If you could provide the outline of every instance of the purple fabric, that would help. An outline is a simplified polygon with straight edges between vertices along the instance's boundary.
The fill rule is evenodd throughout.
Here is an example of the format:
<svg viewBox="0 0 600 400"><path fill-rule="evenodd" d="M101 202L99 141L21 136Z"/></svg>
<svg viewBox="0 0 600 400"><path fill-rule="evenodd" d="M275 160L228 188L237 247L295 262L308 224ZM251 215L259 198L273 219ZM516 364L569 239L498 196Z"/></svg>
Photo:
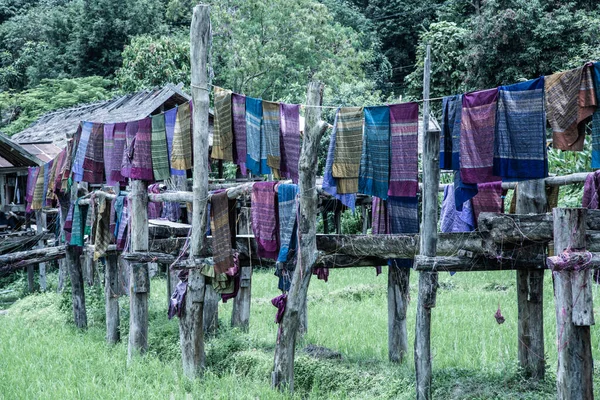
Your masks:
<svg viewBox="0 0 600 400"><path fill-rule="evenodd" d="M318 268L313 268L313 275L317 275L317 278L326 282L328 281L329 272L329 268L323 267L316 267Z"/></svg>
<svg viewBox="0 0 600 400"><path fill-rule="evenodd" d="M442 204L440 218L441 232L469 232L475 230L475 223L471 200L464 202L462 206L462 211L457 211L455 203L454 190L454 184L449 184L444 189L444 196Z"/></svg>
<svg viewBox="0 0 600 400"><path fill-rule="evenodd" d="M390 179L388 192L388 196L405 197L412 197L416 196L418 185L418 118L419 108L418 103L407 103L390 105L390 141L391 145L390 168Z"/></svg>
<svg viewBox="0 0 600 400"><path fill-rule="evenodd" d="M171 296L169 303L168 314L168 319L171 319L175 316L181 318L185 305L185 299L187 291L189 270L182 270L178 273L178 277L180 280Z"/></svg>
<svg viewBox="0 0 600 400"><path fill-rule="evenodd" d="M121 173L123 177L127 178L131 177L132 162L134 153L134 148L136 135L138 130L138 121L133 121L126 124L126 137L121 167Z"/></svg>
<svg viewBox="0 0 600 400"><path fill-rule="evenodd" d="M280 103L280 119L281 132L280 141L281 163L280 167L281 176L292 180L297 185L299 176L298 168L301 145L299 120L300 116L299 112L300 106L293 104L288 104Z"/></svg>
<svg viewBox="0 0 600 400"><path fill-rule="evenodd" d="M287 299L287 294L284 293L276 297L271 300L272 305L276 307L277 311L275 319L275 323L279 324L282 322L286 307Z"/></svg>
<svg viewBox="0 0 600 400"><path fill-rule="evenodd" d="M234 146L235 148L233 153L234 161L240 168L242 175L247 175L246 162L247 151L246 136L246 130L245 107L246 97L239 94L233 93L232 96L233 131L234 139Z"/></svg>
<svg viewBox="0 0 600 400"><path fill-rule="evenodd" d="M156 219L160 218L162 213L163 203L153 202L148 202L148 219ZM162 184L156 183L148 186L148 193L152 193L157 194L161 193L160 186Z"/></svg>
<svg viewBox="0 0 600 400"><path fill-rule="evenodd" d="M118 182L112 180L112 172L115 161L114 140L115 124L104 124L104 146L103 150L104 156L104 165L106 180L107 185L112 186L116 185Z"/></svg>
<svg viewBox="0 0 600 400"><path fill-rule="evenodd" d="M238 253L234 251L233 256L233 266L226 271L226 275L230 277L230 279L234 279L234 288L232 293L221 293L221 299L225 304L229 300L236 297L239 291L241 278L241 270L239 266L239 260Z"/></svg>
<svg viewBox="0 0 600 400"><path fill-rule="evenodd" d="M120 219L118 221L118 231L116 237L116 248L120 251L124 250L127 240L127 234L129 221L128 208L128 202L127 197L124 197L123 202L123 207L121 213Z"/></svg>
<svg viewBox="0 0 600 400"><path fill-rule="evenodd" d="M493 176L493 165L496 109L498 94L498 88L469 93L463 95L463 105L461 119L460 150L460 168L461 178L464 183L480 183L497 181L501 179Z"/></svg>
<svg viewBox="0 0 600 400"><path fill-rule="evenodd" d="M376 235L379 234L389 234L391 230L390 229L390 222L386 205L385 201L377 197L372 197L372 234Z"/></svg>
<svg viewBox="0 0 600 400"><path fill-rule="evenodd" d="M91 133L92 133L93 123L89 122L83 122L83 123L77 144L77 148L75 154L72 167L73 177L73 182L78 182L82 181L84 172L83 168L83 164L85 159L86 152Z"/></svg>
<svg viewBox="0 0 600 400"><path fill-rule="evenodd" d="M94 123L92 129L87 148L83 165L84 174L83 175L83 181L94 184L99 184L104 183L104 133L103 124L98 123Z"/></svg>
<svg viewBox="0 0 600 400"><path fill-rule="evenodd" d="M168 110L164 113L165 119L165 126L167 142L168 159L170 163L173 145L174 133L175 126L177 114L177 107ZM173 174L173 171L170 172Z"/></svg>
<svg viewBox="0 0 600 400"><path fill-rule="evenodd" d="M596 171L587 175L585 182L582 203L582 207L592 209L599 209L600 207L599 194L600 196L600 171Z"/></svg>
<svg viewBox="0 0 600 400"><path fill-rule="evenodd" d="M26 212L31 212L31 204L32 204L35 187L40 169L40 167L28 167L28 177L26 187Z"/></svg>
<svg viewBox="0 0 600 400"><path fill-rule="evenodd" d="M107 173L107 180L111 182L110 184L126 183L126 178L121 173L123 159L123 155L126 144L126 123L118 123L114 124L113 141L114 141L112 154L110 155L111 161L111 166L110 177ZM105 156L105 161L108 160Z"/></svg>
<svg viewBox="0 0 600 400"><path fill-rule="evenodd" d="M505 191L502 188L502 184L501 180L496 182L493 182L478 184L478 193L472 200L473 209L475 220L476 222L481 212L503 213L504 207L504 203L503 199Z"/></svg>
<svg viewBox="0 0 600 400"><path fill-rule="evenodd" d="M152 164L151 137L151 129L152 119L148 117L138 121L138 130L135 139L130 178L148 181L153 181L154 179Z"/></svg>
<svg viewBox="0 0 600 400"><path fill-rule="evenodd" d="M277 259L279 251L279 247L278 240L279 236L278 232L277 209L277 192L275 189L275 182L258 182L253 185L251 197L251 206L252 228L257 244L257 256L264 258Z"/></svg>

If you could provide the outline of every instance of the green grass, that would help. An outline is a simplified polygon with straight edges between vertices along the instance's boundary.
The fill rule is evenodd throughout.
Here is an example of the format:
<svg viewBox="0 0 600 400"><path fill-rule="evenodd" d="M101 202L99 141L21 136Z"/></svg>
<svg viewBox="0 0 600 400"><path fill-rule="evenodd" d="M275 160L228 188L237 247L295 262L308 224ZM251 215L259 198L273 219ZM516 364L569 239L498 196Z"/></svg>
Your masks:
<svg viewBox="0 0 600 400"><path fill-rule="evenodd" d="M59 294L51 292L24 297L11 306L6 315L0 315L0 399L109 398L245 398L287 398L269 388L269 379L277 330L274 320L275 310L269 300L277 294L277 282L271 271L259 270L254 273L250 327L248 334L229 328L232 303L220 304L220 332L207 342L207 374L201 379L190 383L181 373L177 320L168 321L166 315L166 288L164 279L153 279L150 302L149 354L126 366L126 337L128 325L128 298L121 298L123 343L110 347L104 341L104 310L102 288L87 288L89 329L82 333L72 326L69 293ZM459 273L453 277L441 272L437 303L433 312L432 343L435 398L462 399L555 399L556 337L551 275L546 273L544 304L545 316L544 323L548 377L538 384L521 379L517 369L517 321L515 272L491 272L487 273ZM414 398L414 374L412 350L406 365L392 365L387 362L387 272L376 278L373 267L331 271L328 284L313 278L309 292L309 332L298 344L296 367L296 398ZM342 353L342 360L319 360L309 357L302 349L310 343ZM411 299L408 316L410 348L414 340L417 273L411 275ZM600 357L600 330L592 327L594 358ZM493 316L499 304L506 319L504 325L498 325ZM13 288L15 293L22 293L23 278L3 286ZM600 288L594 285L595 305L599 304ZM599 374L595 373L595 389L600 388Z"/></svg>

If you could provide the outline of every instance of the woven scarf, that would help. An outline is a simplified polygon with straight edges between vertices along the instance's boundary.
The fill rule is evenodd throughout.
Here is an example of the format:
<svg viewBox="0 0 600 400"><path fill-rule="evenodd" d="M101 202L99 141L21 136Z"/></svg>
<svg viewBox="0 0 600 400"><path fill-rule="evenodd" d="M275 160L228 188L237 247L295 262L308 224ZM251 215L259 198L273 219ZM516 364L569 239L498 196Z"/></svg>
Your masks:
<svg viewBox="0 0 600 400"><path fill-rule="evenodd" d="M98 215L96 219L95 237L94 244L94 253L93 257L95 261L101 257L105 256L111 239L110 226L110 211L111 207L107 203L106 199L103 195L98 198Z"/></svg>
<svg viewBox="0 0 600 400"><path fill-rule="evenodd" d="M297 184L299 177L299 160L301 147L300 132L300 128L299 124L300 116L299 111L301 106L294 104L288 104L280 103L280 119L281 131L280 143L281 159L281 174L283 178L291 179L293 183Z"/></svg>
<svg viewBox="0 0 600 400"><path fill-rule="evenodd" d="M211 204L211 216L214 227L212 231L213 241L213 258L215 265L215 272L219 274L227 272L234 265L233 250L236 245L236 199L228 199L227 192L224 190L212 195Z"/></svg>
<svg viewBox="0 0 600 400"><path fill-rule="evenodd" d="M277 189L278 193L278 216L279 220L280 250L277 259L278 262L287 262L290 247L293 247L291 243L294 235L297 217L297 209L298 205L297 201L298 187L296 184L280 184Z"/></svg>
<svg viewBox="0 0 600 400"><path fill-rule="evenodd" d="M440 222L441 232L469 232L475 230L475 223L471 200L464 202L462 206L462 211L458 211L455 206L454 185L450 183L450 185L445 186L440 216Z"/></svg>
<svg viewBox="0 0 600 400"><path fill-rule="evenodd" d="M185 103L178 106L173 138L173 147L171 155L171 168L183 172L173 173L176 175L185 175L187 170L192 169L192 150L191 127L191 110L190 103Z"/></svg>
<svg viewBox="0 0 600 400"><path fill-rule="evenodd" d="M498 178L493 176L494 142L495 121L498 92L497 88L469 93L463 95L460 141L460 165L461 179L466 183L480 183L498 180Z"/></svg>
<svg viewBox="0 0 600 400"><path fill-rule="evenodd" d="M480 213L484 212L503 213L504 207L504 201L503 199L505 192L502 188L502 182L498 181L499 182L493 182L478 184L478 194L472 198L472 202L475 219L477 221Z"/></svg>
<svg viewBox="0 0 600 400"><path fill-rule="evenodd" d="M176 121L178 108L176 107L169 110L164 113L165 127L165 132L167 144L168 160L170 166L171 160L173 147L174 135ZM177 170L170 167L170 175L184 175L184 171Z"/></svg>
<svg viewBox="0 0 600 400"><path fill-rule="evenodd" d="M274 189L276 182L258 182L253 185L251 197L251 206L252 228L257 244L257 256L264 258L277 259L279 251L278 237L277 208L277 193Z"/></svg>
<svg viewBox="0 0 600 400"><path fill-rule="evenodd" d="M247 153L246 136L246 97L242 95L233 93L232 96L232 124L234 140L234 149L233 154L234 162L240 167L240 171L244 176L247 175L246 162Z"/></svg>
<svg viewBox="0 0 600 400"><path fill-rule="evenodd" d="M45 173L44 172L46 165L39 167L39 171L37 174L33 193L31 207L32 210L38 210L42 209L45 198L44 189L44 177Z"/></svg>
<svg viewBox="0 0 600 400"><path fill-rule="evenodd" d="M212 150L211 155L212 159L228 161L233 161L233 153L232 155L233 145L232 116L232 92L218 87L214 87L214 126Z"/></svg>
<svg viewBox="0 0 600 400"><path fill-rule="evenodd" d="M78 142L76 154L74 158L72 169L73 174L73 179L75 182L79 182L83 180L84 171L83 166L86 155L89 140L92 133L93 123L89 122L83 122L83 125L81 129L81 134Z"/></svg>
<svg viewBox="0 0 600 400"><path fill-rule="evenodd" d="M117 197L117 201L122 201L122 206L118 206L118 202L115 206L117 213L117 223L115 229L117 231L116 238L116 249L119 251L123 251L125 247L127 240L127 230L129 222L129 218L128 203L126 195ZM120 216L118 210L120 209L117 207L121 207Z"/></svg>
<svg viewBox="0 0 600 400"><path fill-rule="evenodd" d="M461 179L460 171L455 171L454 176L454 189L455 207L457 211L462 211L463 204L468 201L472 199L478 192L478 188L477 184L468 184L464 183Z"/></svg>
<svg viewBox="0 0 600 400"><path fill-rule="evenodd" d="M504 180L518 180L539 179L547 177L546 136L546 119L544 103L544 76L537 79L499 88L495 138L494 143L494 153L493 174L500 177Z"/></svg>
<svg viewBox="0 0 600 400"><path fill-rule="evenodd" d="M419 233L418 204L418 200L417 197L401 197L389 196L387 201L388 213L390 220L390 233L393 234L403 234L401 233L412 234ZM407 259L396 259L390 260L390 266L405 267L412 268L414 262L412 258Z"/></svg>
<svg viewBox="0 0 600 400"><path fill-rule="evenodd" d="M600 209L600 171L596 171L589 174L586 178L584 186L584 190L582 200L582 207L592 209Z"/></svg>
<svg viewBox="0 0 600 400"><path fill-rule="evenodd" d="M597 108L593 115L592 120L592 168L600 168L600 109ZM600 106L600 62L594 62L593 65L593 77L595 90L596 100L596 104Z"/></svg>
<svg viewBox="0 0 600 400"><path fill-rule="evenodd" d="M452 96L447 96L442 99L442 122L440 140L440 168L448 170L460 170L459 160L460 148L460 139L461 119L463 95L454 95Z"/></svg>
<svg viewBox="0 0 600 400"><path fill-rule="evenodd" d="M391 231L389 218L387 208L386 201L381 199L377 197L372 197L372 234L376 235L381 234L389 234Z"/></svg>
<svg viewBox="0 0 600 400"><path fill-rule="evenodd" d="M258 175L272 173L267 165L266 142L264 137L263 120L263 111L262 100L250 97L246 97L246 129L247 149L246 166L252 173Z"/></svg>
<svg viewBox="0 0 600 400"><path fill-rule="evenodd" d="M65 159L61 168L60 173L60 192L66 192L67 190L68 184L71 173L73 162L74 157L77 150L76 145L79 137L81 133L81 126L80 124L74 139L67 140L67 145L66 150ZM57 186L58 189L58 183Z"/></svg>
<svg viewBox="0 0 600 400"><path fill-rule="evenodd" d="M37 180L40 169L40 167L28 167L28 176L26 186L26 202L27 206L25 211L30 213L33 200L34 193Z"/></svg>
<svg viewBox="0 0 600 400"><path fill-rule="evenodd" d="M53 158L51 167L49 171L48 182L46 188L46 197L47 205L51 205L51 201L55 198L55 187L57 170L62 162L61 158L64 152L60 152L54 159Z"/></svg>
<svg viewBox="0 0 600 400"><path fill-rule="evenodd" d="M368 107L364 108L365 128L360 165L359 178L359 192L365 194L378 197L385 200L388 194L390 155L390 112L388 106L380 106L376 107Z"/></svg>
<svg viewBox="0 0 600 400"><path fill-rule="evenodd" d="M67 155L67 147L59 153L55 159L55 162L53 166L53 175L51 178L50 185L48 189L49 193L51 191L57 194L60 192L61 184L60 186L61 180L61 172L66 161Z"/></svg>
<svg viewBox="0 0 600 400"><path fill-rule="evenodd" d="M87 218L88 211L89 207L88 205L80 205L76 203L74 207L72 225L72 231L71 236L70 245L82 247L84 245L85 225Z"/></svg>
<svg viewBox="0 0 600 400"><path fill-rule="evenodd" d="M388 196L405 197L412 197L416 196L418 185L418 116L419 108L417 103L404 103L390 106L391 155L390 178Z"/></svg>
<svg viewBox="0 0 600 400"><path fill-rule="evenodd" d="M71 240L72 232L73 218L74 208L74 204L70 203L69 210L65 219L64 226L63 225L64 241L65 243L70 244Z"/></svg>
<svg viewBox="0 0 600 400"><path fill-rule="evenodd" d="M115 143L114 138L115 128L115 124L104 124L104 146L103 150L104 166L104 173L106 177L106 182L108 186L113 186L119 183L112 180L112 172L116 158L114 157L115 153Z"/></svg>
<svg viewBox="0 0 600 400"><path fill-rule="evenodd" d="M138 121L133 121L126 124L126 137L124 149L123 154L121 170L121 175L126 178L131 178L132 161L133 159L135 140L136 142L136 136L138 129Z"/></svg>
<svg viewBox="0 0 600 400"><path fill-rule="evenodd" d="M148 181L152 181L154 180L152 160L152 119L148 117L138 121L138 129L135 140L130 178Z"/></svg>
<svg viewBox="0 0 600 400"><path fill-rule="evenodd" d="M280 142L280 107L279 103L263 101L263 121L264 137L266 145L266 150L267 164L270 168L273 175L276 179L280 178L281 161Z"/></svg>
<svg viewBox="0 0 600 400"><path fill-rule="evenodd" d="M93 123L92 130L86 150L83 166L84 173L83 176L83 181L94 184L99 184L104 183L104 133L103 124L97 123Z"/></svg>
<svg viewBox="0 0 600 400"><path fill-rule="evenodd" d="M121 173L122 162L126 144L126 131L127 123L118 123L114 125L113 138L113 152L109 156L111 159L110 182L111 185L116 185L120 183L124 183L126 179ZM109 175L107 175L107 180L109 180ZM108 160L105 156L105 162Z"/></svg>
<svg viewBox="0 0 600 400"><path fill-rule="evenodd" d="M553 131L553 147L562 150L579 151L583 150L585 131L585 125L594 112L597 104L593 81L592 64L586 64L585 66L575 69L550 75L545 77L545 94L547 115L548 121Z"/></svg>
<svg viewBox="0 0 600 400"><path fill-rule="evenodd" d="M337 134L339 114L340 110L336 111L333 128L330 138L330 141L323 178L322 188L323 190L339 200L353 211L355 208L356 194L353 193L349 194L338 194L337 187L337 179L333 177L332 169L337 138Z"/></svg>
<svg viewBox="0 0 600 400"><path fill-rule="evenodd" d="M48 197L48 189L50 185L50 179L51 171L55 160L51 160L44 165L44 177L42 193L43 198L42 199L42 206L51 206L51 203L53 196Z"/></svg>
<svg viewBox="0 0 600 400"><path fill-rule="evenodd" d="M155 180L165 180L170 178L170 170L166 137L165 118L163 113L152 116L152 139L151 143L152 161L152 166Z"/></svg>
<svg viewBox="0 0 600 400"><path fill-rule="evenodd" d="M149 219L156 219L160 218L162 213L163 203L161 202L148 202L147 209L147 214ZM161 184L155 183L148 186L148 193L157 194L161 193Z"/></svg>
<svg viewBox="0 0 600 400"><path fill-rule="evenodd" d="M363 107L346 107L339 110L338 126L332 171L333 177L337 178L337 192L341 194L355 193L358 192L358 181L360 166L360 162L362 151L363 115Z"/></svg>

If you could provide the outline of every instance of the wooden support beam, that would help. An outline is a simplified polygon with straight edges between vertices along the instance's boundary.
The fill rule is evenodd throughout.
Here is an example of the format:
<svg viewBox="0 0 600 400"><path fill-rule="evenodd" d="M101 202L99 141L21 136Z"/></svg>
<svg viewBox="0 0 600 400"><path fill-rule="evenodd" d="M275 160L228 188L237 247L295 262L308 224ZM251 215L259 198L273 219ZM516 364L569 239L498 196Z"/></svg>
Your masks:
<svg viewBox="0 0 600 400"><path fill-rule="evenodd" d="M203 315L203 327L205 335L212 336L216 335L218 328L219 324L218 317L218 308L221 297L213 288L212 284L206 284L205 287L204 306Z"/></svg>
<svg viewBox="0 0 600 400"><path fill-rule="evenodd" d="M85 295L83 277L80 258L82 248L68 245L66 249L66 260L69 272L71 282L72 302L75 326L81 329L87 328L87 316L85 302Z"/></svg>
<svg viewBox="0 0 600 400"><path fill-rule="evenodd" d="M555 304L557 323L558 364L557 371L557 399L562 400L574 400L593 399L593 365L591 344L590 325L594 323L593 318L593 306L591 300L591 282L589 268L577 271L565 270L553 270ZM572 209L556 208L553 210L554 222L554 247L557 254L563 253L566 249L577 249L582 252L586 247L585 229L587 209L577 208ZM586 314L586 318L579 317Z"/></svg>
<svg viewBox="0 0 600 400"><path fill-rule="evenodd" d="M408 346L407 323L406 318L409 299L409 286L410 270L393 265L388 267L388 288L387 292L388 300L388 358L390 362L397 363L401 363L405 361L408 350Z"/></svg>
<svg viewBox="0 0 600 400"><path fill-rule="evenodd" d="M233 300L233 307L231 320L231 324L233 327L237 327L246 332L249 328L249 323L251 303L251 288L252 266L243 266L241 268L240 287L237 295ZM237 234L251 235L251 211L249 207L240 207L240 212L238 217L237 230Z"/></svg>
<svg viewBox="0 0 600 400"><path fill-rule="evenodd" d="M553 271L577 271L595 268L600 268L600 253L593 253L585 251L566 251L554 256L552 256L547 258L547 267Z"/></svg>
<svg viewBox="0 0 600 400"><path fill-rule="evenodd" d="M118 258L116 254L108 254L106 258L105 275L105 301L106 323L106 339L108 344L115 344L121 341L120 332L119 299L120 288L119 290L119 275Z"/></svg>
<svg viewBox="0 0 600 400"><path fill-rule="evenodd" d="M46 218L46 214L41 211L43 210L36 210L36 224L37 234L42 234L46 229L47 225ZM47 287L46 270L46 262L42 262L38 264L39 272L39 281L40 291L45 292ZM44 240L40 240L37 247L41 249L46 247Z"/></svg>

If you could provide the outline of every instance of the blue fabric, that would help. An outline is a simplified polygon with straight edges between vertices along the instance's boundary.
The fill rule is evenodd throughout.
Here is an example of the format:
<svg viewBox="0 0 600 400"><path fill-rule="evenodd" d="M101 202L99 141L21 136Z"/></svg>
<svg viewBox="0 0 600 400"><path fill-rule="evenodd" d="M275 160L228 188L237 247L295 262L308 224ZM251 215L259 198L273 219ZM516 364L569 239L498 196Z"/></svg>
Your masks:
<svg viewBox="0 0 600 400"><path fill-rule="evenodd" d="M334 158L336 143L336 137L339 109L336 110L333 128L330 138L330 143L327 156L323 179L322 188L323 190L339 200L353 211L355 210L356 194L337 194L337 184L335 179L332 174L332 169Z"/></svg>
<svg viewBox="0 0 600 400"><path fill-rule="evenodd" d="M91 134L93 126L93 122L83 122L83 125L80 138L77 147L77 151L76 151L72 169L73 175L73 181L78 182L82 181L84 172L83 165L88 144Z"/></svg>
<svg viewBox="0 0 600 400"><path fill-rule="evenodd" d="M459 162L460 136L462 108L462 95L445 96L442 101L442 123L440 139L440 168L448 170L459 170L460 166Z"/></svg>
<svg viewBox="0 0 600 400"><path fill-rule="evenodd" d="M600 168L600 107L598 107L594 113L592 117L592 168ZM593 65L592 72L595 90L596 100L598 105L600 105L600 62L594 62Z"/></svg>
<svg viewBox="0 0 600 400"><path fill-rule="evenodd" d="M389 196L387 202L388 214L390 221L390 234L403 234L401 233L412 234L419 233L418 202L418 197L401 197ZM388 262L390 266L405 267L412 268L414 261L411 257L411 259L390 259Z"/></svg>
<svg viewBox="0 0 600 400"><path fill-rule="evenodd" d="M478 193L478 189L477 184L467 184L462 181L460 175L460 171L456 171L454 175L454 189L455 207L457 211L463 211L463 204L473 198Z"/></svg>
<svg viewBox="0 0 600 400"><path fill-rule="evenodd" d="M252 173L258 175L271 173L270 169L267 165L266 152L266 141L264 129L262 121L263 117L263 113L262 100L250 97L246 97L246 126L247 148L246 166Z"/></svg>
<svg viewBox="0 0 600 400"><path fill-rule="evenodd" d="M278 187L278 200L279 222L280 245L280 249L277 261L280 262L286 262L296 227L297 213L297 202L298 186L294 184L280 184Z"/></svg>
<svg viewBox="0 0 600 400"><path fill-rule="evenodd" d="M388 194L390 163L390 111L388 106L378 106L376 107L365 107L364 111L365 125L365 132L363 136L363 145L360 165L359 180L359 192L365 194L375 196L386 201Z"/></svg>
<svg viewBox="0 0 600 400"><path fill-rule="evenodd" d="M539 179L547 177L546 134L546 120L544 90L544 76L540 78L499 88L494 145L494 153L493 174L500 177L505 181Z"/></svg>
<svg viewBox="0 0 600 400"><path fill-rule="evenodd" d="M469 232L475 230L475 220L472 205L470 200L463 203L462 211L457 211L454 195L454 185L450 184L445 187L440 216L440 224L441 232Z"/></svg>

